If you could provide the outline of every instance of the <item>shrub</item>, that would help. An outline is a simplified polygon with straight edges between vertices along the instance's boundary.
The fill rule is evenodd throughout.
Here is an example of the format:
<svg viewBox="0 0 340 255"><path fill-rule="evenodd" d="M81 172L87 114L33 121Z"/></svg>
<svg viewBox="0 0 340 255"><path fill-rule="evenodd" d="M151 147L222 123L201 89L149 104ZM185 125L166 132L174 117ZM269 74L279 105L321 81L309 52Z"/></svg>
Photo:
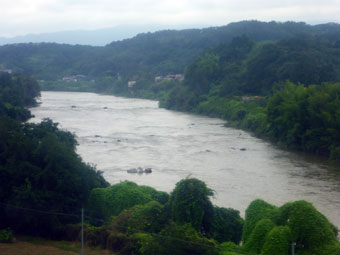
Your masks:
<svg viewBox="0 0 340 255"><path fill-rule="evenodd" d="M109 236L109 232L107 228L108 227L99 227L87 226L85 229L84 233L84 237L87 244L87 245L97 247L95 246L100 246L101 248L106 249L108 236Z"/></svg>
<svg viewBox="0 0 340 255"><path fill-rule="evenodd" d="M201 255L217 254L217 250L215 247L215 242L204 237L192 227L190 223L184 224L177 224L171 221L160 233L161 236L157 236L156 239L161 245L162 248L159 254L170 255L177 254L175 255L194 254Z"/></svg>
<svg viewBox="0 0 340 255"><path fill-rule="evenodd" d="M128 210L127 213L130 213L130 217L128 218L126 223L128 230L132 232L136 231L155 232L159 232L163 226L164 223L162 219L163 207L161 204L156 201L152 201L144 205L138 205Z"/></svg>
<svg viewBox="0 0 340 255"><path fill-rule="evenodd" d="M256 225L249 238L245 244L245 249L248 251L260 254L265 243L267 238L268 233L273 229L275 225L274 224L270 219L263 219L259 221L258 221Z"/></svg>
<svg viewBox="0 0 340 255"><path fill-rule="evenodd" d="M229 208L229 209L217 207L214 207L214 213L211 232L210 236L219 242L229 242L227 241L233 242L237 244L241 241L243 224L243 220L240 216L239 211Z"/></svg>
<svg viewBox="0 0 340 255"><path fill-rule="evenodd" d="M225 242L221 244L220 243L219 248L222 250L220 254L223 255L237 255L244 254L244 248L232 242Z"/></svg>
<svg viewBox="0 0 340 255"><path fill-rule="evenodd" d="M264 245L261 254L266 255L290 255L291 239L291 230L286 226L277 226L272 229L269 233L267 237Z"/></svg>
<svg viewBox="0 0 340 255"><path fill-rule="evenodd" d="M249 236L247 231L243 233L245 237L244 248L248 251L265 255L288 255L291 242L296 242L296 254L338 255L340 252L340 244L336 238L338 231L336 227L329 222L327 218L314 208L312 204L305 201L298 201L287 203L281 207L277 208L261 200L254 200L246 211L245 230L249 231Z"/></svg>
<svg viewBox="0 0 340 255"><path fill-rule="evenodd" d="M121 250L129 243L129 239L128 238L125 234L121 233L112 233L108 236L107 241L107 248L112 251L116 252Z"/></svg>
<svg viewBox="0 0 340 255"><path fill-rule="evenodd" d="M168 193L158 191L153 188L145 186L138 186L135 182L125 181L107 188L99 188L92 190L89 200L89 212L91 217L103 220L108 221L114 216L118 215L125 209L131 208L136 205L140 205L145 204L153 200L155 200L161 203L166 203L168 199ZM94 224L99 222L91 222Z"/></svg>
<svg viewBox="0 0 340 255"><path fill-rule="evenodd" d="M171 214L172 218L175 222L180 224L189 223L198 231L204 233L208 233L211 227L213 214L213 206L210 201L209 197L213 195L212 190L207 187L205 183L197 179L193 178L187 178L177 183L175 189L171 194L170 199Z"/></svg>
<svg viewBox="0 0 340 255"><path fill-rule="evenodd" d="M11 243L15 241L16 240L13 233L11 229L7 228L7 229L0 230L0 242L5 243Z"/></svg>
<svg viewBox="0 0 340 255"><path fill-rule="evenodd" d="M333 244L337 242L335 233L334 232L334 226L328 221L326 217L316 210L312 204L305 201L298 201L294 202L288 203L281 207L282 216L286 221L287 227L288 225L292 232L292 238L297 244L297 251L300 250L307 251L312 253L321 248L327 245Z"/></svg>
<svg viewBox="0 0 340 255"><path fill-rule="evenodd" d="M256 225L259 220L266 218L271 214L274 212L275 206L271 205L263 200L258 199L251 202L251 203L246 210L245 215L245 223L243 229L243 235L242 233L243 242L247 242L247 241Z"/></svg>

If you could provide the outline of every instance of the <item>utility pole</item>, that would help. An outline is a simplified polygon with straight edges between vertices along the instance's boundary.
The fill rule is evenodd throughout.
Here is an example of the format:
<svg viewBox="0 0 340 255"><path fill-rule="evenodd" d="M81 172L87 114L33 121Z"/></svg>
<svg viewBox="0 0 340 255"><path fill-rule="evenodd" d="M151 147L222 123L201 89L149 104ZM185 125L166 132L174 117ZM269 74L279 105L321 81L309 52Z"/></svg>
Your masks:
<svg viewBox="0 0 340 255"><path fill-rule="evenodd" d="M295 248L296 244L294 241L291 245L292 255L295 255Z"/></svg>
<svg viewBox="0 0 340 255"><path fill-rule="evenodd" d="M81 212L81 255L84 255L84 210L82 207Z"/></svg>

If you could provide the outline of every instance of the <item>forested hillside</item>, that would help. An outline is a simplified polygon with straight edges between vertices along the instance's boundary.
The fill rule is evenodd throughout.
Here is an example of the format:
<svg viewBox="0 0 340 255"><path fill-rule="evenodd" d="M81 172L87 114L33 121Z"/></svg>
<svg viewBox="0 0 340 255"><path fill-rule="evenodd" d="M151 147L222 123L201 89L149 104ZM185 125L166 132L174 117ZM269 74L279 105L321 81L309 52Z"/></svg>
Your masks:
<svg viewBox="0 0 340 255"><path fill-rule="evenodd" d="M199 113L226 119L236 126L250 130L259 135L268 137L281 145L289 148L327 156L339 160L340 156L340 106L339 102L340 78L340 40L322 39L318 37L302 36L285 39L274 42L261 42L257 43L246 36L234 38L231 43L223 44L205 51L195 62L188 66L185 75L186 79L182 84L174 87L163 96L159 104L165 108Z"/></svg>
<svg viewBox="0 0 340 255"><path fill-rule="evenodd" d="M340 81L340 25L332 23L312 26L304 23L286 22L287 23L248 21L242 21L225 26L202 29L172 30L141 34L133 38L115 42L104 47L76 46L53 44L19 44L0 46L0 68L14 72L27 74L39 79L43 89L52 90L88 91L126 96L150 98L160 100L160 106L170 109L192 112L220 117L233 122L233 125L253 131L259 135L270 137L274 141L290 148L316 153L338 159L340 149L338 134L335 130L339 130L337 96L329 95L332 105L318 113L312 109L312 100L316 101L314 94L324 93L323 99L332 91L338 91L336 83ZM273 130L280 129L272 116L274 111L269 108L268 99L285 87L286 81L294 83L298 89L300 83L307 87L311 85L321 86L329 84L325 89L314 89L313 95L308 92L300 105L295 107L302 116L308 116L308 124L304 118L295 117L290 126L286 126L288 134L275 135ZM289 114L281 109L276 117L286 119ZM3 111L10 111L7 106Z"/></svg>
<svg viewBox="0 0 340 255"><path fill-rule="evenodd" d="M300 34L306 34L326 38L339 37L339 24L328 24L312 26L304 23L286 22L287 23L248 21L243 21L220 27L215 27L203 29L171 30L152 33L140 34L133 38L115 42L104 47L100 47L60 45L51 43L31 44L19 44L7 45L0 47L0 66L11 69L15 72L31 75L38 79L51 81L60 79L65 75L84 74L90 79L99 80L104 77L109 77L115 81L120 78L125 81L130 80L144 80L153 81L156 75L183 73L187 65L193 62L206 48L229 42L236 36L245 35L255 41L274 41Z"/></svg>

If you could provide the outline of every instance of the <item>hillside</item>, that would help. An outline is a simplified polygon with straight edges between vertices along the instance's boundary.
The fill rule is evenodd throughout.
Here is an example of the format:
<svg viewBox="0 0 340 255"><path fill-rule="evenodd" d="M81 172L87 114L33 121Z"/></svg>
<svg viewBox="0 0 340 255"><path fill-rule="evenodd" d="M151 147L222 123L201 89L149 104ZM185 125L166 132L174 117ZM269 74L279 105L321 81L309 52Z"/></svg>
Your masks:
<svg viewBox="0 0 340 255"><path fill-rule="evenodd" d="M232 124L252 131L259 135L268 137L286 147L328 156L334 159L340 159L340 146L337 132L340 128L338 121L337 97L329 96L328 102L333 102L333 109L325 109L325 113L318 113L313 107L311 100L327 102L327 96L318 99L312 93L323 93L327 95L337 88L336 83L340 81L340 25L332 23L311 26L304 23L289 22L281 23L275 22L243 21L224 26L201 29L169 30L140 34L130 39L113 42L103 47L98 47L49 43L4 45L0 47L0 70L23 73L40 80L43 90L88 91L134 97L140 97L160 100L160 106L170 109L199 113L219 117L236 123ZM324 89L309 90L293 112L300 112L304 116L308 116L308 126L304 118L295 116L290 126L283 129L290 131L282 136L277 133L273 134L272 130L281 129L273 119L269 122L267 101L276 91L285 88L287 81L293 82L297 89L293 94L298 93L299 84L306 86L331 84ZM271 105L281 110L280 103ZM278 114L287 114L293 114L289 111Z"/></svg>
<svg viewBox="0 0 340 255"><path fill-rule="evenodd" d="M219 27L214 27L202 29L170 30L140 34L130 39L114 42L104 47L97 47L48 43L11 44L0 47L0 67L33 76L38 79L47 80L57 80L67 75L82 74L96 80L100 77L110 77L117 80L119 75L122 80L141 79L152 80L157 75L184 73L185 67L194 61L206 48L229 42L236 36L245 35L255 41L274 41L300 34L307 34L327 38L339 37L340 25L336 24L310 25L303 23L288 22L282 23L273 22L243 21Z"/></svg>
<svg viewBox="0 0 340 255"><path fill-rule="evenodd" d="M308 36L302 36L271 42L257 43L244 36L235 38L228 44L223 44L205 51L200 57L187 68L184 82L167 91L161 98L160 105L165 108L208 115L225 119L232 125L249 130L260 136L269 138L283 147L329 157L334 160L340 160L340 106L339 102L340 80L340 41Z"/></svg>

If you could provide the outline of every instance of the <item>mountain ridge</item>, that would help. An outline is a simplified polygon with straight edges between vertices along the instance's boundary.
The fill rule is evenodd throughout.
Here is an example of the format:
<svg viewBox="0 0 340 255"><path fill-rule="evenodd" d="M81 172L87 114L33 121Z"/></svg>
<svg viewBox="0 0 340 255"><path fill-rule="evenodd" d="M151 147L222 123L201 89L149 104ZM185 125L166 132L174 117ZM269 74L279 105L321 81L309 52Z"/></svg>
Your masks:
<svg viewBox="0 0 340 255"><path fill-rule="evenodd" d="M126 39L131 38L141 33L154 32L161 30L172 29L185 29L189 27L185 26L172 26L150 25L118 25L120 26L102 28L98 29L88 30L69 30L52 32L40 33L30 33L25 35L21 35L10 37L0 37L0 46L8 44L29 43L55 43L62 44L79 45L100 46L104 46L114 41L118 41Z"/></svg>

